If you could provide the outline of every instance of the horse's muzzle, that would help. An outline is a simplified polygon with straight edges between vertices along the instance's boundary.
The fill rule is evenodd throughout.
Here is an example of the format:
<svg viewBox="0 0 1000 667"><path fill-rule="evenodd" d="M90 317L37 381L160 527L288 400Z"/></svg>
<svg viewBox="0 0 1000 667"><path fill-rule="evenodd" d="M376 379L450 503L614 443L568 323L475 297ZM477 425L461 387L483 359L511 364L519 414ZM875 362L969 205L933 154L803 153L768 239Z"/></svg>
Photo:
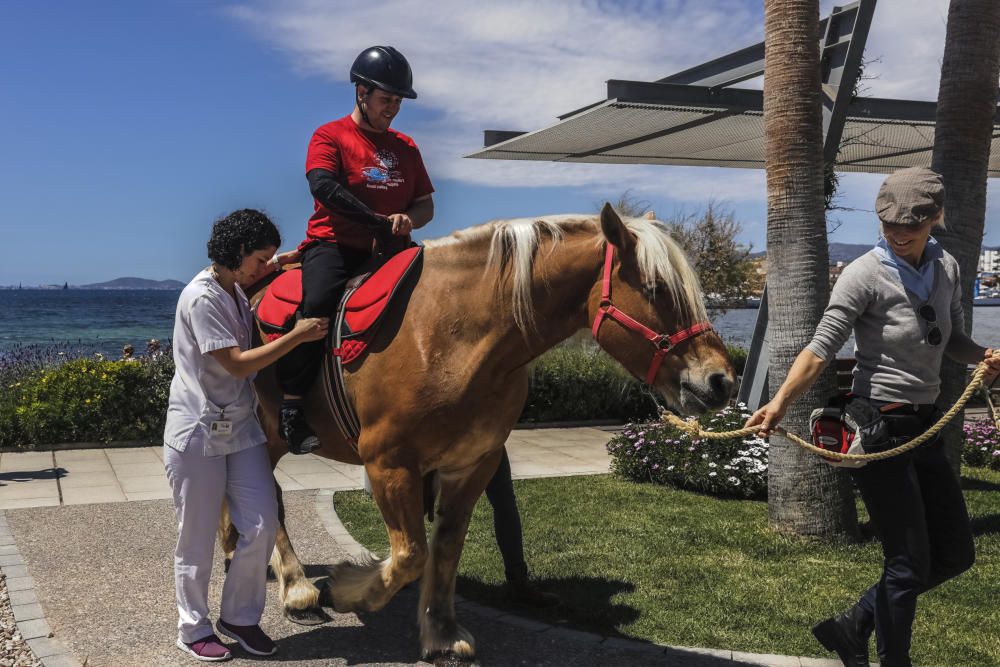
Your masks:
<svg viewBox="0 0 1000 667"><path fill-rule="evenodd" d="M684 410L695 414L700 414L710 410L716 410L726 406L733 393L735 386L734 378L728 373L717 372L709 374L702 382L696 382L689 379L680 382L680 400Z"/></svg>

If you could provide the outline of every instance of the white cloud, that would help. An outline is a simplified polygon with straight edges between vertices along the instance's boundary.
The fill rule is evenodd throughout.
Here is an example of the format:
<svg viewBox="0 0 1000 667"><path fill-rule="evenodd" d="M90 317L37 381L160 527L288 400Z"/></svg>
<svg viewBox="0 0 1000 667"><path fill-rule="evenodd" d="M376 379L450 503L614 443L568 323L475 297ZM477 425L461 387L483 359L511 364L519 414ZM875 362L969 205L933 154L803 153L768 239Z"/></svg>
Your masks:
<svg viewBox="0 0 1000 667"><path fill-rule="evenodd" d="M604 98L606 79L654 80L763 39L763 4L747 0L717 0L706 2L625 0L621 2L520 0L485 2L396 0L376 3L348 3L318 0L250 0L229 9L230 15L286 54L296 71L344 82L355 54L371 43L391 43L404 52L414 68L419 109L430 113L407 117L404 128L417 138L433 175L476 184L511 186L614 186L694 202L713 196L733 201L761 201L766 197L762 171L727 170L721 178L716 170L610 165L593 165L462 159L481 145L483 129L534 130L554 123L556 116ZM867 72L880 78L867 82L870 96L933 99L936 95L948 0L879 0L869 40L868 58L881 57ZM820 13L826 15L835 2L823 0Z"/></svg>

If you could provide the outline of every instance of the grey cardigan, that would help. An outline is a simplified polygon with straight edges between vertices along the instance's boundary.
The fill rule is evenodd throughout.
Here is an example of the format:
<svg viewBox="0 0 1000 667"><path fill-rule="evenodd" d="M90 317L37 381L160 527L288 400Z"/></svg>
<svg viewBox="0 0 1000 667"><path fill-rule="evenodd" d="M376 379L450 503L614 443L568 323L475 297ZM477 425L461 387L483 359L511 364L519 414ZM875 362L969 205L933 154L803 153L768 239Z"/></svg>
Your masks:
<svg viewBox="0 0 1000 667"><path fill-rule="evenodd" d="M916 312L925 303L905 288L895 271L883 265L875 251L869 251L846 267L833 289L830 300L812 340L806 348L824 360L832 360L854 330L856 360L852 390L855 394L884 401L918 404L933 403L939 395L941 361L955 322L962 327L963 315L958 263L947 251L936 261L934 286L927 301L936 311L936 324L941 330L942 342L934 347L925 340L930 326Z"/></svg>

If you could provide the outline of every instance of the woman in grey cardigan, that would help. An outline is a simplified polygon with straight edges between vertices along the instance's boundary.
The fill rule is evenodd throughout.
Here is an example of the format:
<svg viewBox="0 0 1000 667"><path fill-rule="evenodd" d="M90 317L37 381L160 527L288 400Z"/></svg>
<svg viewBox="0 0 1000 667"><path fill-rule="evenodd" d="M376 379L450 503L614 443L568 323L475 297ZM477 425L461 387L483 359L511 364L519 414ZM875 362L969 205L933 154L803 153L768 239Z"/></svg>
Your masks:
<svg viewBox="0 0 1000 667"><path fill-rule="evenodd" d="M972 341L964 332L958 263L930 235L933 228L942 225L944 190L940 175L926 168L910 168L887 177L875 201L883 235L873 249L850 264L834 286L831 298L811 342L796 358L786 379L771 401L752 414L746 426L762 425L765 435L778 425L790 404L809 388L854 331L856 343L852 393L882 411L892 440L901 441L923 433L941 414L934 405L939 393L942 355L964 364L989 363L988 383L1000 372L1000 356ZM967 570L975 560L973 537L961 487L942 450L941 439L935 438L914 451L851 471L884 548L883 576L845 613L818 623L812 632L828 651L836 651L846 667L867 666L869 637L874 629L882 667L910 666L911 629L918 595Z"/></svg>

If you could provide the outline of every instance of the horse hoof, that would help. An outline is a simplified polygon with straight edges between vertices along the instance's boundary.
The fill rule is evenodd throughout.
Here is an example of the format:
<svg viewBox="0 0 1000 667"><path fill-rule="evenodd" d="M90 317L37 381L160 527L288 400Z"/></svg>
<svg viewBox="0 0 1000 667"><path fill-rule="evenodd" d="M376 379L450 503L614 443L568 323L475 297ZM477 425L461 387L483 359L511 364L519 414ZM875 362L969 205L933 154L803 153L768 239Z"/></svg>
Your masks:
<svg viewBox="0 0 1000 667"><path fill-rule="evenodd" d="M296 609L284 608L284 615L287 619L294 623L307 626L318 625L328 622L333 619L321 608L317 607L304 609Z"/></svg>
<svg viewBox="0 0 1000 667"><path fill-rule="evenodd" d="M318 584L318 605L324 607L335 608L335 602L330 578L325 578Z"/></svg>
<svg viewBox="0 0 1000 667"><path fill-rule="evenodd" d="M425 659L430 660L435 667L479 667L480 663L473 657L469 658L462 657L452 652L439 652Z"/></svg>

